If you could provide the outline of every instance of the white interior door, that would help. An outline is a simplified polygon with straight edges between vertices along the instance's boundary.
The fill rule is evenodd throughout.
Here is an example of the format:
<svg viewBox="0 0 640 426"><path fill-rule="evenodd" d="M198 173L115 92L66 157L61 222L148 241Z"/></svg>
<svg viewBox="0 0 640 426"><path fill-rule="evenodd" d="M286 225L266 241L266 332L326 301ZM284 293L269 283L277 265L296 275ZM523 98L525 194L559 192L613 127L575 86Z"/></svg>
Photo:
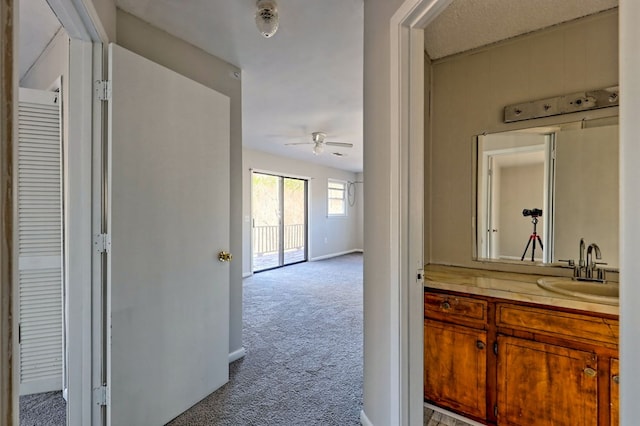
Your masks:
<svg viewBox="0 0 640 426"><path fill-rule="evenodd" d="M19 354L19 389L21 395L62 389L63 377L63 322L62 261L62 207L60 97L59 93L21 88L19 93L18 190L18 238L19 268L18 278Z"/></svg>
<svg viewBox="0 0 640 426"><path fill-rule="evenodd" d="M230 105L227 97L118 46L110 45L109 70L113 96L109 104L110 134L110 233L111 237L110 282L111 340L107 362L110 373L110 403L106 420L112 425L161 426L224 384L228 379L229 264L218 262L217 252L229 249L229 171Z"/></svg>

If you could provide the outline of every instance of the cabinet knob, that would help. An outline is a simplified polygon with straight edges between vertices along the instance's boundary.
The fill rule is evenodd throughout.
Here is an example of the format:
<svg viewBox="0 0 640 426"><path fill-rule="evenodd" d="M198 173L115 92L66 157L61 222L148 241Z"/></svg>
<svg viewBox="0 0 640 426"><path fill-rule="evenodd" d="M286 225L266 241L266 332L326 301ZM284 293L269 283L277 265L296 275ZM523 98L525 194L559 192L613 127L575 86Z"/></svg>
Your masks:
<svg viewBox="0 0 640 426"><path fill-rule="evenodd" d="M612 378L613 382L617 384L619 384L620 380L619 375L614 375Z"/></svg>
<svg viewBox="0 0 640 426"><path fill-rule="evenodd" d="M596 377L597 373L594 369L588 367L583 370L583 371L585 375L591 378Z"/></svg>
<svg viewBox="0 0 640 426"><path fill-rule="evenodd" d="M479 340L476 343L477 348L481 350L483 350L485 347L486 346L485 343Z"/></svg>
<svg viewBox="0 0 640 426"><path fill-rule="evenodd" d="M445 310L449 310L451 307L450 303L447 301L445 301L441 303L440 307Z"/></svg>

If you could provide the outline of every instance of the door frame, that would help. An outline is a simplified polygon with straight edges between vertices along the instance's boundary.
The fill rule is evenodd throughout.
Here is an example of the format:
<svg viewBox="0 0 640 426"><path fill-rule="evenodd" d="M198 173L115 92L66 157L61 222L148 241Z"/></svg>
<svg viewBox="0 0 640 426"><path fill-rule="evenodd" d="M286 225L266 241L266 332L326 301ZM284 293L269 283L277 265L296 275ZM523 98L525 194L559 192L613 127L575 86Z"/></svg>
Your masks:
<svg viewBox="0 0 640 426"><path fill-rule="evenodd" d="M103 127L103 106L94 94L94 81L103 79L102 44L109 40L93 3L87 0L48 0L51 7L65 29L70 39L69 54L69 116L77 119L69 125L69 138L66 150L65 183L66 193L65 234L67 259L66 270L68 317L68 362L75 367L69 370L68 383L69 393L67 403L67 425L72 426L97 423L101 409L95 402L95 388L101 386L95 375L95 371L102 363L102 354L97 343L102 341L101 335L102 325L100 316L96 314L96 299L102 299L102 282L95 270L101 267L100 256L93 247L93 235L100 233L99 222L102 202L101 191L101 169L95 165L102 163Z"/></svg>
<svg viewBox="0 0 640 426"><path fill-rule="evenodd" d="M12 153L17 145L17 96L18 92L17 63L17 39L19 31L14 23L18 21L18 0L5 0L0 3L0 30L3 38L0 44L0 206L0 222L2 226L0 233L0 424L18 424L18 412L17 371L20 363L13 357L14 331L17 321L13 321L14 315L12 298L13 294L13 269L17 266L12 222L14 216L13 181L16 174L13 169L13 158Z"/></svg>
<svg viewBox="0 0 640 426"><path fill-rule="evenodd" d="M493 218L495 188L496 182L493 174L488 172L494 169L496 160L502 156L521 153L544 152L544 181L543 210L547 212L547 217L551 217L549 190L551 183L549 170L551 157L549 153L553 138L548 134L539 134L545 137L545 145L532 145L519 147L482 150L482 156L474 155L478 162L482 161L482 178L478 179L478 169L476 166L473 179L478 195L482 194L482 200L485 211L476 215L476 243L473 249L477 257L486 258L492 258L496 256L493 239L497 237L493 234L488 234L488 230L494 227ZM547 254L552 251L553 245L548 221L544 221L544 247L543 258L545 263L550 261ZM482 250L478 250L477 241L480 241L481 233L486 242L482 245ZM479 148L481 138L486 138L488 135L479 135L476 141ZM476 199L476 204L480 204L481 199ZM482 192L477 188L481 186Z"/></svg>
<svg viewBox="0 0 640 426"><path fill-rule="evenodd" d="M422 105L424 100L423 69L418 62L423 63L424 29L452 0L405 0L390 20L390 68L391 156L390 160L392 197L391 210L391 252L401 254L393 257L390 280L393 296L391 303L391 342L392 346L390 404L392 419L401 425L422 424L422 378L423 358L422 337L413 340L410 336L422 336L422 286L410 285L407 290L400 284L414 273L413 265L422 249L416 246L416 238L422 244L423 236L421 226L424 211L415 196L422 197L421 179L425 166L422 158L410 161L408 170L401 167L409 149L423 143L422 132L424 121ZM636 167L640 156L640 144L634 142L640 132L640 121L636 118L640 105L640 82L636 77L640 72L640 56L637 52L637 43L640 39L640 28L635 21L640 14L640 3L632 0L620 0L619 11L619 45L620 87L628 96L622 96L620 102L620 174L621 196L620 245L621 249L620 270L621 299L620 304L620 324L621 328L620 355L622 369L628 368L629 373L621 384L621 393L628 395L640 394L640 377L633 362L640 356L640 332L634 324L640 324L640 311L634 308L640 298L640 286L635 285L636 278L640 273L640 264L636 259L638 251L635 241L640 237L640 223L636 220L640 202L640 194L636 187L640 177L640 169ZM621 405L622 424L640 416L640 408L632 398L622 398ZM409 207L406 201L410 194L413 201ZM413 231L407 235L404 224ZM414 297L401 297L409 293ZM409 188L418 189L410 193ZM405 180L410 176L409 185Z"/></svg>
<svg viewBox="0 0 640 426"><path fill-rule="evenodd" d="M250 214L250 237L248 240L250 260L250 272L252 276L255 273L253 259L253 204L253 174L256 173L270 175L285 178L297 179L305 181L305 214L306 218L305 241L305 249L306 261L309 261L310 255L310 242L311 216L310 214L312 201L309 195L311 183L311 179L310 177L267 170L250 168L249 170L250 176L249 180L250 184L249 208ZM280 265L277 267L285 266L287 265Z"/></svg>
<svg viewBox="0 0 640 426"><path fill-rule="evenodd" d="M391 299L390 304L390 340L391 344L390 363L390 410L392 422L399 425L423 424L423 265L426 257L424 251L424 97L424 28L448 6L452 0L405 0L390 20L390 156L389 160L391 197L390 208L390 278Z"/></svg>
<svg viewBox="0 0 640 426"><path fill-rule="evenodd" d="M69 36L69 73L72 77L65 83L69 96L69 117L75 117L68 127L68 139L63 147L64 164L63 173L65 192L64 233L65 271L68 335L68 363L75 367L68 370L68 377L67 422L69 426L92 424L93 396L92 370L99 355L93 350L92 343L96 333L97 319L92 314L92 295L98 293L102 283L92 279L92 269L94 262L92 236L94 231L92 223L92 205L94 172L92 164L95 156L100 156L100 150L94 149L101 144L102 122L102 110L96 107L93 83L97 75L102 76L100 58L95 52L101 50L101 43L107 41L107 35L99 19L97 11L90 0L48 0L49 5ZM11 410L2 410L2 420L9 419L7 424L19 424L19 391L18 368L12 368ZM17 68L18 24L13 27L14 49L9 59L13 62L13 79L10 83L15 95L18 89ZM18 366L17 322L13 322L13 366ZM13 1L13 22L18 22L18 2ZM14 127L13 144L17 147L15 127L15 106L12 114ZM12 264L17 266L17 253L13 249ZM15 266L12 271L12 281L17 283ZM17 217L16 205L13 204L13 218ZM12 183L15 194L17 181ZM12 237L14 248L16 244L14 233ZM17 308L13 300L13 312Z"/></svg>

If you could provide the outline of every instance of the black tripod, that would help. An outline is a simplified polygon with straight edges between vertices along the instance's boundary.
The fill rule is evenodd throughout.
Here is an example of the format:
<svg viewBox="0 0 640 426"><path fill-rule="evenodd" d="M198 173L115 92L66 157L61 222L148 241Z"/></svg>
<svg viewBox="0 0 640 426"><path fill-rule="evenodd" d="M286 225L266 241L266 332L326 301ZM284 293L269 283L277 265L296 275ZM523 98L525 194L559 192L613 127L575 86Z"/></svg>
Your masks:
<svg viewBox="0 0 640 426"><path fill-rule="evenodd" d="M532 242L533 242L531 257L531 260L533 263L535 254L536 246L536 239L538 242L542 251L543 247L543 244L540 237L536 232L538 220L537 216L532 216L533 231L529 238L526 246L521 258L521 261L523 261L526 255L528 249Z"/></svg>

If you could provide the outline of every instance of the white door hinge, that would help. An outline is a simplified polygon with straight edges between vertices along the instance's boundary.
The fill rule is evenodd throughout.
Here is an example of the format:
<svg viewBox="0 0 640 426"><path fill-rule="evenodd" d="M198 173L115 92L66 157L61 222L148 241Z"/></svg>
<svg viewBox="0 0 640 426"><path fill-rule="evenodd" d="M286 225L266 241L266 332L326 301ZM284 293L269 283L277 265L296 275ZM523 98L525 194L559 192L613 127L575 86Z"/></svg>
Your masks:
<svg viewBox="0 0 640 426"><path fill-rule="evenodd" d="M99 80L95 82L95 89L97 100L102 101L107 101L111 100L112 88L111 81L105 80Z"/></svg>
<svg viewBox="0 0 640 426"><path fill-rule="evenodd" d="M93 389L94 399L94 404L101 406L110 406L110 393L108 387L104 385Z"/></svg>
<svg viewBox="0 0 640 426"><path fill-rule="evenodd" d="M94 246L98 254L99 253L111 253L111 236L108 234L96 234L94 237Z"/></svg>
<svg viewBox="0 0 640 426"><path fill-rule="evenodd" d="M424 279L424 270L422 269L418 269L417 271L416 278L416 282L420 284L423 283Z"/></svg>

